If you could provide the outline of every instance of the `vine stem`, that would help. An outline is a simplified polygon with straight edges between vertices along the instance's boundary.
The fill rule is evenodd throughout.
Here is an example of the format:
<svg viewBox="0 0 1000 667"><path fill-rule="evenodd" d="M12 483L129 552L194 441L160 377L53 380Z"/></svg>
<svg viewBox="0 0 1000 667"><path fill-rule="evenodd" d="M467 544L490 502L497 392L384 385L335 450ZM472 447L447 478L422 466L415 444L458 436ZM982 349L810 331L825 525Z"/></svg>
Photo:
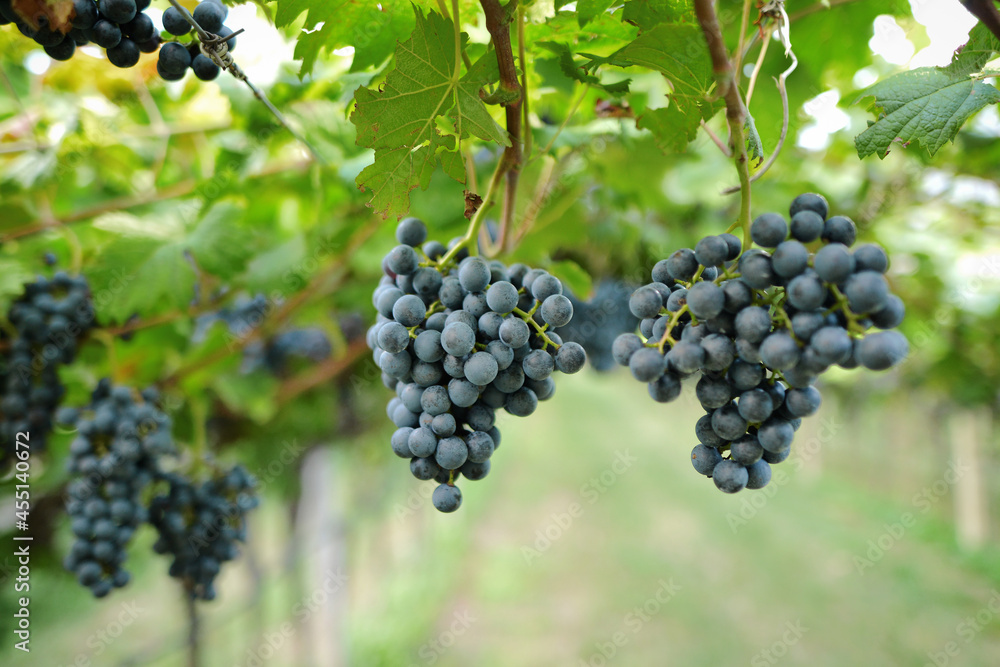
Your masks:
<svg viewBox="0 0 1000 667"><path fill-rule="evenodd" d="M188 585L184 585L183 589L186 605L186 609L189 623L188 627L187 650L187 663L188 667L200 667L201 663L200 656L200 638L201 633L199 611L197 607L197 601Z"/></svg>
<svg viewBox="0 0 1000 667"><path fill-rule="evenodd" d="M746 111L733 75L733 68L727 52L712 0L695 0L695 9L699 24L705 37L713 64L714 73L719 82L726 106L726 115L730 130L730 146L739 177L741 190L741 201L739 221L744 233L743 244L744 251L751 246L750 223L751 185L744 129Z"/></svg>
<svg viewBox="0 0 1000 667"><path fill-rule="evenodd" d="M463 248L468 248L470 255L478 254L474 243L477 238L479 230L482 224L486 210L489 206L495 190L504 175L503 160L498 164L489 183L487 191L480 206L476 211L471 220L465 235L444 255L437 261L437 266L442 269L446 267Z"/></svg>
<svg viewBox="0 0 1000 667"><path fill-rule="evenodd" d="M505 149L500 161L506 180L502 207L500 228L509 228L516 210L516 200L522 160L521 141L522 143L521 108L525 93L519 81L510 38L510 26L511 18L518 6L518 0L511 0L505 8L501 6L499 0L480 0L486 19L486 25L497 56L501 92L515 93L514 99L504 103L507 130L510 143Z"/></svg>

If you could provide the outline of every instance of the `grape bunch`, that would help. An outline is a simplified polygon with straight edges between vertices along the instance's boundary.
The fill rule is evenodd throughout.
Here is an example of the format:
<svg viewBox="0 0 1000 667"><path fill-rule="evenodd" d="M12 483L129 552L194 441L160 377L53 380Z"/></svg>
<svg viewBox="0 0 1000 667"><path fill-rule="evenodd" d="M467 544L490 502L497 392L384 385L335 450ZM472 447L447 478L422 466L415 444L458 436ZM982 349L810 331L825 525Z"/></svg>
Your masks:
<svg viewBox="0 0 1000 667"><path fill-rule="evenodd" d="M891 293L884 275L890 265L885 251L875 244L862 244L851 250L857 235L855 223L845 216L829 216L828 203L821 195L806 193L792 200L789 223L780 213L761 214L750 225L751 240L761 248L743 248L740 240L731 234L704 237L693 248L680 249L653 266L651 283L636 290L630 297L630 310L640 319L639 334L621 334L612 346L616 362L629 368L636 379L648 384L649 395L660 403L677 399L683 379L700 371L695 393L706 413L698 421L694 430L699 441L691 453L694 470L712 478L718 488L727 493L764 487L771 479L771 465L786 460L801 419L818 411L822 398L813 383L831 366L885 370L900 362L908 354L908 342L895 328L903 321L903 300Z"/></svg>
<svg viewBox="0 0 1000 667"><path fill-rule="evenodd" d="M61 28L51 25L45 13L38 13L31 22L14 11L10 0L0 0L0 24L13 23L26 36L37 42L52 59L63 61L71 59L77 47L93 43L105 49L109 61L118 68L129 68L137 65L141 53L154 53L159 46L160 37L152 20L143 12L150 6L150 0L74 0L68 26Z"/></svg>
<svg viewBox="0 0 1000 667"><path fill-rule="evenodd" d="M72 0L73 10L66 26L53 26L46 14L40 12L30 20L14 10L11 0L0 0L0 25L12 23L26 36L37 42L52 59L62 61L70 60L78 47L93 43L105 50L108 60L117 68L131 68L138 64L142 53L155 54L158 50L157 71L163 80L174 81L181 80L190 68L200 80L211 81L218 77L221 68L205 53L197 35L186 44L178 41L164 42L152 20L145 12L152 0ZM219 0L203 0L191 15L206 33L222 39L231 53L236 47L236 37L227 38L235 32L224 24L229 9ZM193 28L180 11L172 6L163 13L163 28L171 35L182 37L192 32Z"/></svg>
<svg viewBox="0 0 1000 667"><path fill-rule="evenodd" d="M438 481L431 500L440 512L454 512L461 505L461 493L455 483L459 473L472 481L483 479L490 471L490 458L502 440L495 423L496 411L502 408L512 415L524 417L534 412L539 402L551 398L555 390L552 372L576 373L583 367L587 357L581 345L563 340L549 329L568 325L574 312L559 280L543 270L470 256L458 238L447 247L437 241L426 241L427 229L421 220L406 217L396 229L397 244L382 261L384 274L371 299L378 313L376 323L368 330L367 339L386 386L397 394L389 401L386 412L397 428L390 441L394 454L410 461L411 472L417 479Z"/></svg>
<svg viewBox="0 0 1000 667"><path fill-rule="evenodd" d="M226 472L217 474L199 485L178 474L168 473L163 476L168 485L167 493L153 498L149 507L149 521L158 531L159 536L153 548L156 553L172 555L173 559L169 571L170 576L181 581L193 599L210 600L215 599L214 581L224 562L232 560L238 555L236 541L246 541L245 515L259 503L254 490L256 480L239 464Z"/></svg>
<svg viewBox="0 0 1000 667"><path fill-rule="evenodd" d="M100 381L92 394L90 405L82 411L66 408L60 411L59 421L76 427L76 435L71 444L67 467L73 478L69 485L66 506L75 540L64 561L65 569L75 573L80 584L87 587L99 598L128 583L130 576L123 566L127 557L126 548L136 530L148 517L142 501L143 493L158 476L160 457L176 452L171 433L172 420L158 408L159 395L154 389L146 389L139 395L128 386L115 386L106 378Z"/></svg>
<svg viewBox="0 0 1000 667"><path fill-rule="evenodd" d="M88 283L84 277L72 277L60 270L50 279L39 276L34 282L24 285L24 294L11 304L7 318L14 329L0 375L3 381L0 399L0 438L3 442L0 464L5 464L12 454L9 450L18 432L29 432L32 449L36 452L44 448L52 426L52 419L64 394L64 388L58 376L58 366L73 362L80 342L94 325L94 311Z"/></svg>
<svg viewBox="0 0 1000 667"><path fill-rule="evenodd" d="M211 81L218 77L220 69L213 59L204 53L196 32L193 40L187 45L174 41L163 44L158 55L157 71L161 78L170 81L182 80L189 68L202 81ZM195 9L192 16L201 28L210 35L224 39L233 34L233 30L224 24L229 9L219 0L203 0ZM172 35L182 37L192 32L193 28L180 11L172 6L163 13L163 28ZM231 53L236 47L236 36L224 41L228 50Z"/></svg>
<svg viewBox="0 0 1000 667"><path fill-rule="evenodd" d="M633 289L624 283L604 279L597 286L590 301L580 301L572 293L567 294L574 307L574 316L571 324L558 329L557 333L566 341L573 341L582 345L587 353L588 362L595 371L609 371L616 365L612 353L612 345L619 334L636 331L639 321L629 310L629 298Z"/></svg>

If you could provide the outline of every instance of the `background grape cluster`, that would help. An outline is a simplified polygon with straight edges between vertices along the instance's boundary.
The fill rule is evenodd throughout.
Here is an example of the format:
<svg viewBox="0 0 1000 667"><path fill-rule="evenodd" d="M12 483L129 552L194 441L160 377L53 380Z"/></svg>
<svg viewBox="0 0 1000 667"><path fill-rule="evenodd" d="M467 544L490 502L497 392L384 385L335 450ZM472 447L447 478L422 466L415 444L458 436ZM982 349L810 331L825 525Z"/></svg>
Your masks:
<svg viewBox="0 0 1000 667"><path fill-rule="evenodd" d="M18 432L30 433L32 451L43 451L52 428L52 420L65 391L58 374L58 368L75 360L80 342L94 325L95 320L89 285L84 277L72 277L60 270L51 279L40 276L25 285L23 295L11 304L7 318L14 329L12 336L5 333L4 343L9 346L9 353L5 355L0 370L2 397L0 403L0 471L13 459L11 448Z"/></svg>
<svg viewBox="0 0 1000 667"><path fill-rule="evenodd" d="M630 368L634 378L648 384L649 396L662 403L678 398L683 378L701 372L695 392L706 413L696 424L697 444L691 454L695 470L712 478L719 489L728 493L764 487L771 479L770 465L786 459L802 418L814 414L820 406L820 393L812 384L831 366L885 370L900 362L908 352L907 340L895 328L903 320L904 303L891 292L884 276L890 262L883 248L867 243L850 250L858 235L854 222L843 216L828 217L828 202L820 195L808 193L795 198L790 207L790 221L778 213L764 213L751 223L751 239L762 248L743 248L740 240L731 234L704 237L694 248L680 249L653 266L651 283L633 291L628 306L640 320L639 334L620 334L613 346L615 361Z"/></svg>
<svg viewBox="0 0 1000 667"><path fill-rule="evenodd" d="M596 286L592 297L586 301L581 300L571 293L566 293L575 308L572 323L558 329L558 333L564 340L577 342L585 349L590 367L597 371L609 371L616 365L611 351L613 344L619 334L636 331L639 321L629 310L629 299L634 287L619 281L603 280Z"/></svg>
<svg viewBox="0 0 1000 667"><path fill-rule="evenodd" d="M114 588L126 585L130 578L123 566L127 556L126 549L136 530L148 518L142 495L160 474L159 463L161 457L176 452L171 433L172 420L156 406L160 397L154 389L147 389L140 395L127 386L115 386L106 378L100 381L94 391L89 406L81 411L66 408L60 412L59 421L76 427L76 435L71 444L67 467L73 478L68 487L67 510L75 540L64 561L65 568L75 573L80 584L89 588L96 597L104 597Z"/></svg>
<svg viewBox="0 0 1000 667"><path fill-rule="evenodd" d="M45 13L39 13L30 21L13 10L11 0L0 0L0 25L13 24L26 36L38 43L51 58L61 61L71 60L77 47L93 44L104 49L109 62L120 68L130 68L139 63L141 53L154 53L158 51L157 73L164 79L171 81L181 80L189 69L200 79L207 81L214 80L221 70L210 57L203 54L197 34L188 42L164 41L152 19L145 12L152 0L75 0L67 32L51 25ZM224 22L229 10L220 0L204 0L195 9L192 16L206 32L224 39L234 33ZM193 32L193 28L176 8L170 7L163 13L163 28L170 35L181 37ZM235 49L237 41L235 37L225 40L229 51Z"/></svg>
<svg viewBox="0 0 1000 667"><path fill-rule="evenodd" d="M565 342L549 329L568 325L573 317L573 306L558 279L543 270L470 257L457 238L448 246L427 239L426 225L414 217L400 222L395 235L399 243L383 260L384 275L371 300L378 313L376 322L368 331L367 340L387 388L397 391L386 412L397 428L390 441L394 454L410 461L410 470L417 479L438 481L431 500L442 513L458 510L462 495L455 482L459 473L472 481L483 479L490 471L490 458L502 440L495 414L501 408L516 416L527 416L556 392L552 372L576 373L586 362L586 353L579 343Z"/></svg>
<svg viewBox="0 0 1000 667"><path fill-rule="evenodd" d="M167 492L152 499L149 508L149 521L158 531L159 536L153 548L158 553L173 556L169 571L170 576L180 580L193 599L211 600L216 597L214 581L223 563L235 559L239 553L235 542L245 542L246 534L245 518L248 512L257 506L258 499L254 492L255 480L242 466L238 465L227 471L218 473L199 485L182 475L171 473L162 476L168 487Z"/></svg>

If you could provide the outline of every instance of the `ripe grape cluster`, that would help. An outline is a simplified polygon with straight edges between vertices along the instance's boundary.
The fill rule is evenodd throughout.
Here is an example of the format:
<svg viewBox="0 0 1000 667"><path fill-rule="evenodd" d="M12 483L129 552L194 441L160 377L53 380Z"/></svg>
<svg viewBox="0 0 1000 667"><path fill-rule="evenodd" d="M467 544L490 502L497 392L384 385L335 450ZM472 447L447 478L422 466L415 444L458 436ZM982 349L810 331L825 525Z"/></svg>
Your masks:
<svg viewBox="0 0 1000 667"><path fill-rule="evenodd" d="M597 286L590 301L581 301L571 294L567 294L574 307L573 321L568 325L557 330L558 334L566 341L573 341L582 345L587 353L588 362L595 371L609 371L615 366L612 350L613 343L619 334L636 331L639 321L629 310L629 298L633 288L623 283L604 279Z"/></svg>
<svg viewBox="0 0 1000 667"><path fill-rule="evenodd" d="M162 476L169 486L166 494L153 497L149 507L149 521L158 531L159 536L153 548L158 553L173 556L169 571L170 576L181 581L192 598L212 601L216 596L214 581L223 563L234 559L238 554L237 541L246 541L245 515L259 503L254 491L256 481L242 466L238 465L227 471L217 474L198 485L180 474L169 473Z"/></svg>
<svg viewBox="0 0 1000 667"><path fill-rule="evenodd" d="M11 456L10 449L18 432L29 432L32 449L36 452L44 448L52 426L52 419L65 391L58 374L59 366L74 361L80 341L94 325L94 312L88 283L84 277L72 277L60 270L50 279L41 276L24 286L24 294L11 304L7 317L14 329L14 336L8 340L10 348L0 372L2 396L0 400L0 438L4 444L0 450L0 464L5 464Z"/></svg>
<svg viewBox="0 0 1000 667"><path fill-rule="evenodd" d="M411 472L417 479L438 481L431 500L440 512L454 512L461 505L461 493L455 482L459 474L473 481L482 479L490 472L490 458L502 441L495 414L501 407L514 416L528 416L555 393L552 372L576 373L587 360L582 345L566 342L549 330L570 324L574 310L559 280L543 270L470 256L460 239L453 239L449 247L427 239L427 227L417 218L405 218L396 229L397 244L382 261L384 274L371 299L379 315L366 337L387 388L397 391L386 412L397 428L390 441L394 454L410 461Z"/></svg>
<svg viewBox="0 0 1000 667"><path fill-rule="evenodd" d="M182 79L190 68L199 79L206 81L214 80L220 74L220 69L213 59L204 53L196 34L194 39L187 45L175 41L165 43L160 49L156 72L165 80L174 81ZM236 47L236 37L226 38L233 34L233 30L224 24L229 9L218 0L203 0L195 9L192 16L201 28L211 35L224 39L228 51L232 52ZM192 32L193 28L181 13L173 6L164 11L163 20L164 29L173 36L181 37Z"/></svg>
<svg viewBox="0 0 1000 667"><path fill-rule="evenodd" d="M159 394L149 388L139 394L127 386L115 386L106 378L100 381L92 394L90 405L82 411L67 408L59 412L59 421L76 427L76 435L71 443L67 468L73 478L69 485L66 507L71 520L71 529L76 539L64 561L65 569L75 573L80 584L89 588L96 597L104 597L113 589L127 585L130 576L123 566L127 557L126 549L136 530L148 517L142 501L143 492L158 478L160 457L175 452L171 431L172 419L158 408Z"/></svg>
<svg viewBox="0 0 1000 667"><path fill-rule="evenodd" d="M46 13L38 13L31 21L14 10L11 0L0 0L0 25L12 23L26 36L38 43L51 58L61 61L71 60L77 47L93 44L105 49L108 60L117 68L130 68L138 64L141 54L158 52L157 73L165 80L174 81L182 79L190 68L200 80L209 81L218 77L220 69L211 57L203 53L197 36L187 44L171 41L164 43L152 19L145 12L152 0L72 0L73 11L66 26L52 26ZM193 18L208 33L224 40L229 51L235 50L236 38L225 39L234 32L223 24L229 9L219 0L204 0L194 9ZM172 6L163 13L163 27L169 34L180 37L194 30L181 13Z"/></svg>
<svg viewBox="0 0 1000 667"><path fill-rule="evenodd" d="M636 290L630 297L630 310L640 319L640 336L629 332L618 337L612 349L616 362L629 367L635 379L647 383L652 399L666 403L679 397L682 378L701 372L695 392L705 412L694 429L700 442L691 453L694 470L712 478L719 489L728 493L764 487L771 479L771 465L786 460L801 419L819 410L821 395L812 384L831 366L885 370L901 361L908 352L907 340L895 329L903 320L904 304L891 292L884 276L889 264L885 251L875 244L862 244L851 250L857 235L855 223L845 216L829 216L828 202L821 195L806 193L792 200L789 222L779 213L765 213L751 222L751 240L761 248L744 248L732 233L705 237L693 248L680 249L653 266L651 283Z"/></svg>
<svg viewBox="0 0 1000 667"><path fill-rule="evenodd" d="M0 23L12 22L26 36L37 42L51 58L61 61L69 60L74 54L77 47L93 43L105 49L109 61L118 68L129 68L137 65L141 53L154 53L160 45L160 38L152 20L143 12L150 6L150 0L74 0L69 31L52 26L45 14L39 13L30 23L14 11L10 0L0 0ZM32 26L37 23L38 29Z"/></svg>

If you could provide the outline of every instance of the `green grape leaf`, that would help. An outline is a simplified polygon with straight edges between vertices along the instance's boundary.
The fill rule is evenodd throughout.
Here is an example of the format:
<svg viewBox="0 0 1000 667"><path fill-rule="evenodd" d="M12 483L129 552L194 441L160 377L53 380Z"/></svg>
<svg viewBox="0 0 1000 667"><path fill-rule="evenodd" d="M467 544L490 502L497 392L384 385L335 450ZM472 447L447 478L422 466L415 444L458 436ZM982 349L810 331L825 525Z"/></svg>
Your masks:
<svg viewBox="0 0 1000 667"><path fill-rule="evenodd" d="M227 282L237 276L244 268L251 255L250 245L245 242L234 243L232 239L245 239L249 237L249 231L237 224L244 218L244 210L229 203L219 203L207 211L198 225L187 238L187 247L200 269Z"/></svg>
<svg viewBox="0 0 1000 667"><path fill-rule="evenodd" d="M662 111L645 121L645 126L653 132L662 148L678 146L682 137L694 138L702 119L709 120L723 106L721 101L709 102L709 96L715 83L711 59L700 28L695 25L661 23L641 35L632 42L607 58L611 63L643 66L659 72L671 82L673 92L669 95L671 111Z"/></svg>
<svg viewBox="0 0 1000 667"><path fill-rule="evenodd" d="M692 23L696 20L692 3L687 0L631 0L625 3L622 16L623 21L637 26L642 33L662 23Z"/></svg>
<svg viewBox="0 0 1000 667"><path fill-rule="evenodd" d="M988 84L938 68L921 68L895 75L864 90L855 100L855 104L867 97L874 97L877 120L855 138L855 146L860 159L875 153L882 159L886 157L892 143L899 142L906 146L915 140L933 155L949 141L953 140L964 123L973 115L988 105L1000 102L1000 91Z"/></svg>
<svg viewBox="0 0 1000 667"><path fill-rule="evenodd" d="M860 158L876 153L881 160L886 157L893 142L900 142L904 147L915 141L933 155L948 142L953 140L966 121L988 105L1000 102L1000 92L993 86L970 76L977 75L1000 48L1000 41L981 23L971 31L969 41L946 67L926 67L896 74L862 91L852 103L857 104L864 98L874 97L871 108L877 117L867 129L855 138L855 147Z"/></svg>
<svg viewBox="0 0 1000 667"><path fill-rule="evenodd" d="M615 0L578 0L577 5L578 22L581 28L612 6Z"/></svg>
<svg viewBox="0 0 1000 667"><path fill-rule="evenodd" d="M677 153L684 152L688 146L697 136L698 125L689 126L686 117L677 109L676 105L672 104L667 107L648 110L637 118L636 124L639 129L649 129L657 145L662 151L669 153Z"/></svg>
<svg viewBox="0 0 1000 667"><path fill-rule="evenodd" d="M581 54L588 58L589 62L582 65L576 63L573 58L573 53L567 45L556 42L546 41L540 41L536 45L549 51L557 56L560 70L568 78L578 82L588 84L602 89L610 93L619 95L628 93L631 79L626 79L616 82L605 84L596 76L588 73L588 70L595 69L598 64L605 64L604 59L590 54Z"/></svg>
<svg viewBox="0 0 1000 667"><path fill-rule="evenodd" d="M419 186L426 189L440 156L439 149L455 150L454 140L472 136L506 146L509 142L506 132L497 124L478 94L483 86L499 79L495 55L488 52L481 57L463 77L457 77L461 63L456 61L454 25L451 20L432 12L425 14L415 6L416 26L408 41L398 44L395 67L378 90L361 87L355 91L356 106L350 120L357 127L357 144L375 150L375 161L359 174L356 183L374 193L370 205L383 216L400 215L408 210L409 192ZM445 137L438 131L438 118L445 118L454 128L454 136ZM454 159L448 157L448 173L454 173Z"/></svg>
<svg viewBox="0 0 1000 667"><path fill-rule="evenodd" d="M397 0L384 0L378 4L361 0L283 0L276 3L275 24L279 27L287 27L296 22L303 13L307 13L303 30L298 37L293 57L303 60L299 74L300 79L311 73L321 52L329 53L340 47L351 46L355 49L352 71L357 71L365 67L382 63L393 51L397 40L404 38L414 25L408 3Z"/></svg>

